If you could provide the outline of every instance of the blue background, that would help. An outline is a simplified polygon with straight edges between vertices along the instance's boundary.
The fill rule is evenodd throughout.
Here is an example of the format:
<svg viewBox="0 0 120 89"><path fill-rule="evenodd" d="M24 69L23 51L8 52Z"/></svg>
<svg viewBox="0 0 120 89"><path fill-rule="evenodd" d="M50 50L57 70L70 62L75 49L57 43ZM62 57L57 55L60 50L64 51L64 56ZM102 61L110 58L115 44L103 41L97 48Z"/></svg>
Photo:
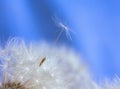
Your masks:
<svg viewBox="0 0 120 89"><path fill-rule="evenodd" d="M15 37L15 36L23 38L27 42L34 41L38 41L45 40L49 42L54 42L55 38L58 36L60 29L55 23L52 18L52 17L56 16L72 30L76 34L72 33L71 34L73 40L72 41L68 39L67 38L64 32L58 42L61 43L69 45L73 47L82 55L84 60L89 66L92 72L95 77L95 79L100 80L106 78L111 78L115 77L115 74L119 76L120 74L120 1L118 0L0 0L0 35L1 43L3 43L10 37Z"/></svg>

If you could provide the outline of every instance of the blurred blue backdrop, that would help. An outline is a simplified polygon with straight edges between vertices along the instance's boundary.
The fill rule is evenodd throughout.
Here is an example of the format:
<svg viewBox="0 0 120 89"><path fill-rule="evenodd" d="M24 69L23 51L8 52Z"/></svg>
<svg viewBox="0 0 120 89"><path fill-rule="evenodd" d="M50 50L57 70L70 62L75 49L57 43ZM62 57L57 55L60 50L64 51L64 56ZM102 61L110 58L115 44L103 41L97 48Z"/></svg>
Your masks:
<svg viewBox="0 0 120 89"><path fill-rule="evenodd" d="M84 61L89 64L90 68L94 75L97 80L100 80L106 77L111 78L115 77L115 74L119 76L120 76L120 23L120 1L118 0L1 0L0 3L0 38L2 42L6 41L9 37L16 37L14 36L20 37L29 42L30 41L36 41L45 40L50 42L54 42L55 38L59 35L60 29L53 20L52 17L56 16L71 29L76 34L72 33L71 34L73 40L72 41L68 39L67 38L64 32L58 42L73 46L76 50L82 54L83 56Z"/></svg>

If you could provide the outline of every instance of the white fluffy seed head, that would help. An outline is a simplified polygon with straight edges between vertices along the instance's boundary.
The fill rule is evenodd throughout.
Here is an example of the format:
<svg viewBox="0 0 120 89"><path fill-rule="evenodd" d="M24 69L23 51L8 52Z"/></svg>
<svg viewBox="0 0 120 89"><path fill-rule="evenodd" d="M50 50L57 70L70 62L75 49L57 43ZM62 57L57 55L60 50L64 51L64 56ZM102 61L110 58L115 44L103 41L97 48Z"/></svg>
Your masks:
<svg viewBox="0 0 120 89"><path fill-rule="evenodd" d="M9 82L7 81L14 82L18 82L22 84L28 88L29 89L102 89L94 82L93 82L88 71L85 66L81 61L80 57L74 52L71 50L70 50L64 46L62 47L58 47L52 46L46 43L40 43L36 44L32 43L28 45L25 45L24 41L15 39L11 39L3 49L1 46L0 51L0 60L1 62L0 67L1 73L5 74L6 76L4 80L7 80L3 82ZM1 85L3 83L2 79L1 81ZM118 88L114 88L112 89L116 89Z"/></svg>
<svg viewBox="0 0 120 89"><path fill-rule="evenodd" d="M89 82L90 82L89 75L87 72L87 71L82 63L80 63L79 57L72 51L71 51L64 47L59 47L59 48L51 46L46 43L35 44L31 44L26 46L24 42L16 39L13 39L9 41L5 47L5 48L0 50L0 55L1 63L0 68L3 73L5 71L7 75L7 81L18 81L22 83L22 84L26 84L30 89L70 89L77 89L81 88L81 89L86 87L91 84L86 83ZM43 58L45 58L47 59L43 61ZM42 63L40 67L40 65L41 61Z"/></svg>

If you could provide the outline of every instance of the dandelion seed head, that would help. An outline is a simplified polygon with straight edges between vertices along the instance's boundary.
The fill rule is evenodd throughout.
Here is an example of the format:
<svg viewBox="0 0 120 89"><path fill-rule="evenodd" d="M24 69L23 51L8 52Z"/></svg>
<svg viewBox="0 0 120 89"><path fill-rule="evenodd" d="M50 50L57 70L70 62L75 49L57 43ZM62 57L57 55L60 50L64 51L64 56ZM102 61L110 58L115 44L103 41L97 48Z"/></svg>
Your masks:
<svg viewBox="0 0 120 89"><path fill-rule="evenodd" d="M86 67L83 62L82 64L81 58L72 50L67 49L69 48L63 46L59 47L52 46L47 43L44 42L36 44L33 43L32 45L26 45L23 40L19 40L15 38L14 38L10 40L4 48L0 47L0 70L2 74L0 82L0 89L120 89L120 78L118 77L111 81L107 81L102 84L104 85L99 85L91 79L90 73L89 72L86 68ZM41 64L43 66L38 66Z"/></svg>
<svg viewBox="0 0 120 89"><path fill-rule="evenodd" d="M90 74L85 65L81 60L80 56L78 56L78 54L72 50L71 50L64 46L56 47L44 42L36 44L33 43L32 45L26 45L22 39L22 41L20 40L19 40L14 39L10 40L5 48L0 50L0 61L2 61L4 62L0 65L2 66L7 65L5 69L3 68L5 67L1 67L2 72L4 71L6 76L8 76L3 79L7 81L1 81L0 89L13 89L12 87L10 88L1 88L3 87L2 83L6 84L10 83L12 85L13 83L20 85L26 89L109 89L107 88L99 87L91 78ZM42 62L41 66L38 65ZM14 88L17 89L23 89L21 88ZM118 89L116 88L109 88L112 89ZM45 61L42 60L45 58Z"/></svg>

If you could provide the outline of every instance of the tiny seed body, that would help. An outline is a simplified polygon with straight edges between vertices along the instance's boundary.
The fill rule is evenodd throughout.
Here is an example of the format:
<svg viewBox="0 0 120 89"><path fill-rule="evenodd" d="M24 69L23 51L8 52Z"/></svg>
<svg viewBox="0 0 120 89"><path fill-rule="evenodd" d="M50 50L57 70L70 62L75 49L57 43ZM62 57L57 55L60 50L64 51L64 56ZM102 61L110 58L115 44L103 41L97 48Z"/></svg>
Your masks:
<svg viewBox="0 0 120 89"><path fill-rule="evenodd" d="M45 62L46 58L45 56L43 59L42 57L42 60L40 62L39 66L40 66Z"/></svg>

